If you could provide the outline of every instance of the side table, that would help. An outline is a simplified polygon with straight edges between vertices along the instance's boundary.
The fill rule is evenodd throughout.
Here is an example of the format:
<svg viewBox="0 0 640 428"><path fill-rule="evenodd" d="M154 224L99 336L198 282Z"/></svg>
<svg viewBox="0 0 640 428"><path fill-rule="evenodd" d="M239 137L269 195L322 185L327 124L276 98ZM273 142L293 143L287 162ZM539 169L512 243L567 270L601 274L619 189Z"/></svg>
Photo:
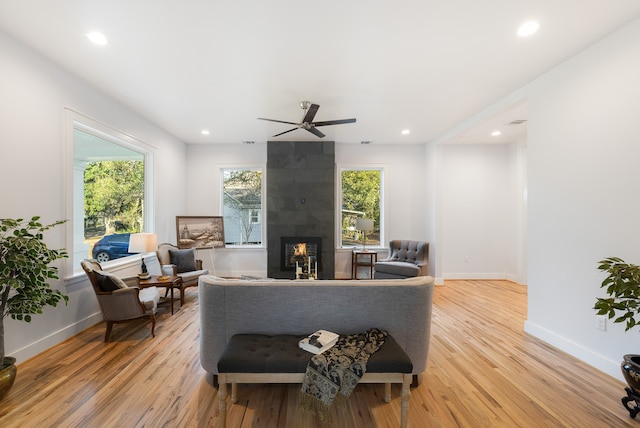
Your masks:
<svg viewBox="0 0 640 428"><path fill-rule="evenodd" d="M361 250L354 250L352 254L352 279L358 279L358 267L369 267L369 277L366 279L373 279L374 266L377 261L377 252L373 251Z"/></svg>
<svg viewBox="0 0 640 428"><path fill-rule="evenodd" d="M171 299L170 304L171 310L171 314L174 315L174 288L182 289L181 284L183 279L179 276L163 276L153 275L146 279L139 279L139 284L140 288L146 288L154 286L157 287L162 287L169 291L170 289ZM181 300L181 307L183 303ZM165 293L165 299L167 294Z"/></svg>

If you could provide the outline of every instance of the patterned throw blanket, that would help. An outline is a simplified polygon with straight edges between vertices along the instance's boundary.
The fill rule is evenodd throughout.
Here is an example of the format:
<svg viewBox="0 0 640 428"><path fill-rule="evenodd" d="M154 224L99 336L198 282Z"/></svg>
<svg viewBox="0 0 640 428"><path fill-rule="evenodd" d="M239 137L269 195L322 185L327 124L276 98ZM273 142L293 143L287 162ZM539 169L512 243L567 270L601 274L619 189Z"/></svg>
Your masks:
<svg viewBox="0 0 640 428"><path fill-rule="evenodd" d="M322 353L313 356L307 367L301 391L302 396L301 403L303 410L318 414L323 422L329 422L329 410L334 401L344 404L359 381L366 371L366 365L369 357L383 345L388 332L374 328L362 333L345 336L341 336L333 347Z"/></svg>

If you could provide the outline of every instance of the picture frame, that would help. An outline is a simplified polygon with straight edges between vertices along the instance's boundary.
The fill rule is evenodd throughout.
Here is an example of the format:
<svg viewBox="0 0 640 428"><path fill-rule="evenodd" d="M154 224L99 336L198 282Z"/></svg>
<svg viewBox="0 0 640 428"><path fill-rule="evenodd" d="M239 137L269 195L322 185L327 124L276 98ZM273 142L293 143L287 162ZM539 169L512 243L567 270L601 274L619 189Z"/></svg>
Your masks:
<svg viewBox="0 0 640 428"><path fill-rule="evenodd" d="M220 248L225 247L223 216L176 216L177 245L180 249L197 248Z"/></svg>

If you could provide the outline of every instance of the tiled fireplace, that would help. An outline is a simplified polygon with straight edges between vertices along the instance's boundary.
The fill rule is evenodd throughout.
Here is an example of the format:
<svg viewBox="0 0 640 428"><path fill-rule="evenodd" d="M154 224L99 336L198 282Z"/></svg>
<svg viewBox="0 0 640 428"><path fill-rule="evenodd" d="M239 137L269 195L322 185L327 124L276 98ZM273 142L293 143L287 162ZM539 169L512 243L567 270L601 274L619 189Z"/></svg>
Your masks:
<svg viewBox="0 0 640 428"><path fill-rule="evenodd" d="M315 252L318 264L318 279L333 279L335 274L335 146L333 142L267 142L267 218L268 276L272 278L284 278L293 279L295 274L295 258L292 267L291 254L296 244L305 243L308 258L310 252Z"/></svg>

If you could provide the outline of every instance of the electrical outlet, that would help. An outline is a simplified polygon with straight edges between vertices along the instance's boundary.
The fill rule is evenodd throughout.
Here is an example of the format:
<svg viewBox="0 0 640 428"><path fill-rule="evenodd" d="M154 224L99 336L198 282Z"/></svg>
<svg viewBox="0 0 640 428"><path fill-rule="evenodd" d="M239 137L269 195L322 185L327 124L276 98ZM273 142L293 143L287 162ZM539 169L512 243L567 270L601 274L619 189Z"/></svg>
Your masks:
<svg viewBox="0 0 640 428"><path fill-rule="evenodd" d="M596 327L597 329L602 331L606 331L606 316L602 315L596 315Z"/></svg>

